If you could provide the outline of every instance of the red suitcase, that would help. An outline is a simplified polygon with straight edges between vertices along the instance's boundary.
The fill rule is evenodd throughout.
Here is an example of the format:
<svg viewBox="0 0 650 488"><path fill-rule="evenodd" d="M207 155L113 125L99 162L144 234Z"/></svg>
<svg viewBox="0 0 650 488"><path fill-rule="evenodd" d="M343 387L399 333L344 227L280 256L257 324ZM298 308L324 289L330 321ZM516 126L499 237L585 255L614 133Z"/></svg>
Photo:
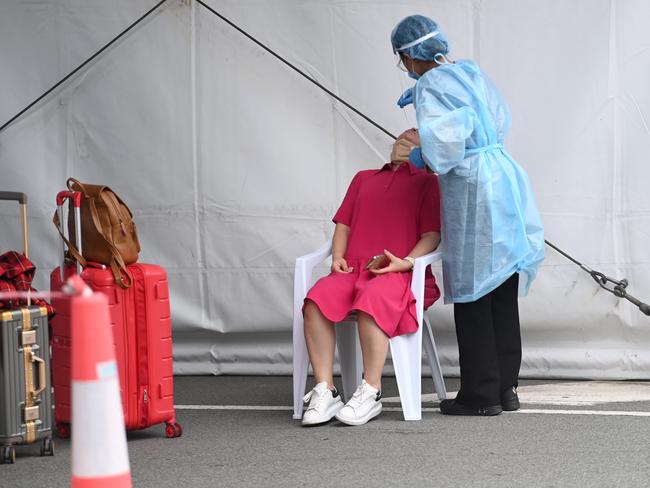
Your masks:
<svg viewBox="0 0 650 488"><path fill-rule="evenodd" d="M159 266L139 263L127 266L134 279L131 288L124 289L116 285L111 270L99 265L86 267L81 273L81 277L94 291L104 293L108 298L119 373L123 408L126 428L130 430L141 429L164 422L166 436L170 438L182 436L182 429L175 419L173 387L173 364L170 309L167 276L165 270ZM70 311L69 300L53 298L52 303L58 314L51 320L52 366L52 383L54 390L55 422L57 434L61 437L70 436L71 406L70 374L71 356ZM51 291L59 291L62 286L61 268L57 267L51 274ZM62 192L57 198L60 222L64 223L62 206L65 198L72 197L76 206L78 197L69 192ZM75 273L75 266L65 266L66 278ZM76 242L81 242L78 229ZM76 217L75 225L80 221Z"/></svg>

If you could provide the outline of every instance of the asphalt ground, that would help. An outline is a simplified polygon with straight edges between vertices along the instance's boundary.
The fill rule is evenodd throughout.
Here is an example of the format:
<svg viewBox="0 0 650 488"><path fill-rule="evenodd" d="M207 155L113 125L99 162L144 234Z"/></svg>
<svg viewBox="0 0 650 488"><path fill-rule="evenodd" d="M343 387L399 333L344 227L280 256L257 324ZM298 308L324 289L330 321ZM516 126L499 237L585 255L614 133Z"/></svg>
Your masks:
<svg viewBox="0 0 650 488"><path fill-rule="evenodd" d="M385 412L363 427L346 427L334 422L321 427L303 428L291 418L292 384L291 377L176 377L177 418L184 428L183 438L165 439L162 425L128 434L132 475L135 487L337 487L341 486L530 487L650 487L650 399L650 384L620 382L611 384L522 381L522 395L535 403L524 403L520 412L487 418L441 416L432 401L425 401L422 421L404 422L396 399L398 392L393 378L384 379ZM16 465L0 465L0 488L69 487L70 467L70 441L56 439L56 456L39 458L37 445L19 448ZM446 382L449 392L458 389L457 379ZM430 393L432 389L430 381L423 381L423 392ZM590 394L599 401L588 401ZM637 396L644 401L629 401ZM602 392L594 396L592 390Z"/></svg>

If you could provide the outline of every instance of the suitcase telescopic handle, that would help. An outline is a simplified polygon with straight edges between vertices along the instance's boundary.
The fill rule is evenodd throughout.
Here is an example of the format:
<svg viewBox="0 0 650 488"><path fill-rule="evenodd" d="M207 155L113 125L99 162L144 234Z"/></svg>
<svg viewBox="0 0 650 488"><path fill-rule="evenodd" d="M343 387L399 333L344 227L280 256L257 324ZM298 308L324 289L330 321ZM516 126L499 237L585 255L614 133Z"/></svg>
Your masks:
<svg viewBox="0 0 650 488"><path fill-rule="evenodd" d="M61 235L65 236L65 229L63 217L63 206L66 200L71 200L73 205L74 211L75 240L79 253L83 255L82 244L80 219L81 192L71 191L62 191L57 194L56 201ZM65 243L63 239L61 241L62 248L61 255L61 262L60 269L62 282L65 282ZM77 274L81 274L81 265L77 260L76 267ZM67 239L71 239L69 235Z"/></svg>
<svg viewBox="0 0 650 488"><path fill-rule="evenodd" d="M27 196L25 193L19 192L4 191L0 191L0 200L14 201L18 201L22 205L27 205Z"/></svg>
<svg viewBox="0 0 650 488"><path fill-rule="evenodd" d="M27 194L20 192L4 191L0 191L0 200L9 201L15 201L19 202L21 209L23 241L23 253L27 258L29 254L28 243L27 218L26 205L27 207Z"/></svg>
<svg viewBox="0 0 650 488"><path fill-rule="evenodd" d="M79 208L81 204L81 193L72 191L62 191L58 193L56 198L57 206L62 206L67 198L68 199L72 200L74 208Z"/></svg>

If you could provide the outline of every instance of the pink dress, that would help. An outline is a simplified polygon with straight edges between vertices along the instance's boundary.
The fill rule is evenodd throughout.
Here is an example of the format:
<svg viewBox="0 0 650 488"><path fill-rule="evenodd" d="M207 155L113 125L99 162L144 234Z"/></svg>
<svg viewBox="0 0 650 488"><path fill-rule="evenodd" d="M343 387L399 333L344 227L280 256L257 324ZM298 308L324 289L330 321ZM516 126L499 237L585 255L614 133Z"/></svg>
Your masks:
<svg viewBox="0 0 650 488"><path fill-rule="evenodd" d="M439 192L437 177L408 163L401 164L397 171L392 171L391 164L387 163L380 170L364 170L356 174L333 221L349 226L350 230L345 258L349 266L355 269L350 273L332 273L322 278L310 289L305 300L311 300L317 305L325 317L334 322L341 322L353 311L359 310L370 314L388 337L415 332L418 328L414 297L410 289L412 272L376 275L362 269L374 255L382 254L385 248L399 257L406 257L424 233L440 230ZM424 304L426 309L441 296L431 271L427 269Z"/></svg>

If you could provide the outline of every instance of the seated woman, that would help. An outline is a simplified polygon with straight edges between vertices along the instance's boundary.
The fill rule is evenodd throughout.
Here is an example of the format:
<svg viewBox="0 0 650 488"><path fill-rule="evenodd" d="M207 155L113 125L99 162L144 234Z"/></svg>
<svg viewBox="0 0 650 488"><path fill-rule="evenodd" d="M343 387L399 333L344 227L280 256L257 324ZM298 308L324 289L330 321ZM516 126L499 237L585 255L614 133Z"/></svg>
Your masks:
<svg viewBox="0 0 650 488"><path fill-rule="evenodd" d="M363 170L356 174L339 209L333 219L336 225L333 241L331 273L317 282L308 293L303 306L305 339L317 386L304 397L309 403L302 420L302 425L314 425L327 422L334 417L347 425L362 425L381 413L381 376L386 357L389 338L415 332L418 326L414 297L410 287L414 259L435 250L440 239L439 190L436 176L416 167L408 161L408 155L415 144L411 141L417 133L412 129L400 135L391 152L391 161L378 170ZM353 311L356 315L363 358L364 378L345 407L333 382L333 364L335 348L335 323L342 321ZM441 295L431 272L427 270L424 306L428 307Z"/></svg>

